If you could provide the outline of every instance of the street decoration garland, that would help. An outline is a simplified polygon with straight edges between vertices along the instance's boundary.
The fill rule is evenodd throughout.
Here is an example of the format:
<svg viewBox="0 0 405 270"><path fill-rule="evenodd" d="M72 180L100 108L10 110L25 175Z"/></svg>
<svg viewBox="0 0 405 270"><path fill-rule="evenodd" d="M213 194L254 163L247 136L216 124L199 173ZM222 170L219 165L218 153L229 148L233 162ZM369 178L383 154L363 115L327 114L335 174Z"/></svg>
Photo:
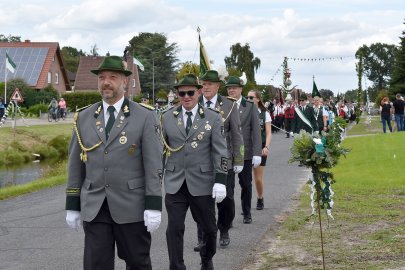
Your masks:
<svg viewBox="0 0 405 270"><path fill-rule="evenodd" d="M12 100L11 100L8 105L5 109L4 115L2 117L0 121L0 127L2 127L7 119L7 118L11 111L12 115L13 113L15 118L17 113L19 113L24 121L24 115L21 111L19 106L18 105L16 101Z"/></svg>
<svg viewBox="0 0 405 270"><path fill-rule="evenodd" d="M318 211L322 251L323 265L323 269L325 269L322 229L321 216L321 209L325 209L328 218L333 219L332 210L334 203L333 199L334 193L331 186L335 181L333 174L329 170L337 165L339 158L346 155L350 150L342 147L341 144L343 137L343 133L347 124L343 118L336 117L334 122L331 126L328 133L324 131L320 134L316 132L311 134L303 130L298 134L294 138L293 144L291 148L291 156L289 162L299 162L304 166L311 168L312 178L308 182L311 189L311 207L312 209L311 216L315 216Z"/></svg>

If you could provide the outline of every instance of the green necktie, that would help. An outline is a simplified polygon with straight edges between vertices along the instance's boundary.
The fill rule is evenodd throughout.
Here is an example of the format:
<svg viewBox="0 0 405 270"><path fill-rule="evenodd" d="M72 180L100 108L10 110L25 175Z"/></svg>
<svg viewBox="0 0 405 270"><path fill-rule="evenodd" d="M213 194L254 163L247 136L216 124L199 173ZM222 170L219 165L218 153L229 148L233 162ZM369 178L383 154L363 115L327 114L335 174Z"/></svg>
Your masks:
<svg viewBox="0 0 405 270"><path fill-rule="evenodd" d="M193 113L190 111L186 112L186 113L188 117L187 116L186 129L186 133L188 134L190 129L191 129L192 124L192 120L191 117Z"/></svg>
<svg viewBox="0 0 405 270"><path fill-rule="evenodd" d="M209 108L210 108L210 107L212 103L209 99L206 103L206 107Z"/></svg>
<svg viewBox="0 0 405 270"><path fill-rule="evenodd" d="M115 107L113 106L109 106L107 109L110 115L107 123L105 129L106 139L108 140L109 135L113 125L115 121L115 117L114 113L115 111Z"/></svg>

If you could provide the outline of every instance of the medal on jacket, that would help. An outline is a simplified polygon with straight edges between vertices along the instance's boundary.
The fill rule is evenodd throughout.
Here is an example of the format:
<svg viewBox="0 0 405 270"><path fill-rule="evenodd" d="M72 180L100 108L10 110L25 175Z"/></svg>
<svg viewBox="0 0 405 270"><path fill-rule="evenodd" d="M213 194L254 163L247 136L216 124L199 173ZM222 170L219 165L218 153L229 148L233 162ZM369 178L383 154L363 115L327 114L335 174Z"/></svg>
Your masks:
<svg viewBox="0 0 405 270"><path fill-rule="evenodd" d="M125 132L122 132L121 135L122 135L119 140L120 144L125 144L127 141L127 137L125 136Z"/></svg>
<svg viewBox="0 0 405 270"><path fill-rule="evenodd" d="M208 121L207 120L205 127L206 130L211 130L211 124L210 126Z"/></svg>
<svg viewBox="0 0 405 270"><path fill-rule="evenodd" d="M194 140L191 144L191 147L195 149L196 148L198 147L198 143L195 141Z"/></svg>

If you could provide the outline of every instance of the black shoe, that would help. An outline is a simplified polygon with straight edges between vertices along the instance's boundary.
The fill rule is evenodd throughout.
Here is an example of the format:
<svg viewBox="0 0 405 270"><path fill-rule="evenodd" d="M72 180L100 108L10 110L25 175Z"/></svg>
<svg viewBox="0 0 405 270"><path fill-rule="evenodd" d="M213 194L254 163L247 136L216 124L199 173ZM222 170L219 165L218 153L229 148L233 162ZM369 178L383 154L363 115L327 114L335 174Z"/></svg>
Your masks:
<svg viewBox="0 0 405 270"><path fill-rule="evenodd" d="M229 245L230 241L229 233L227 232L220 232L220 237L219 242L221 247L227 247Z"/></svg>
<svg viewBox="0 0 405 270"><path fill-rule="evenodd" d="M263 210L264 208L264 200L263 198L261 199L258 198L257 200L257 204L256 209L259 210Z"/></svg>
<svg viewBox="0 0 405 270"><path fill-rule="evenodd" d="M244 224L251 224L252 223L252 219L251 216L244 216L243 221Z"/></svg>
<svg viewBox="0 0 405 270"><path fill-rule="evenodd" d="M214 270L213 264L212 260L207 260L209 261L202 261L201 264L201 270Z"/></svg>
<svg viewBox="0 0 405 270"><path fill-rule="evenodd" d="M194 251L196 252L200 252L201 249L203 245L203 242L201 241L199 241L197 245L194 247Z"/></svg>

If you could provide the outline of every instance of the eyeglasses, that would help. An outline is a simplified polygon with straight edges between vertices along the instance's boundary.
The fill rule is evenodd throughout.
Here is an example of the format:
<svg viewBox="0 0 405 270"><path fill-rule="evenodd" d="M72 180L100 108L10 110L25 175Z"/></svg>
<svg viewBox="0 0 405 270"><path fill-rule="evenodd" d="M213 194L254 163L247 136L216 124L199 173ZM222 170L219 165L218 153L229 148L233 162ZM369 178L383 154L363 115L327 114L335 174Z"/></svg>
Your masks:
<svg viewBox="0 0 405 270"><path fill-rule="evenodd" d="M247 99L252 100L256 97L253 96L247 96Z"/></svg>
<svg viewBox="0 0 405 270"><path fill-rule="evenodd" d="M191 90L187 91L179 91L178 94L180 97L184 97L186 94L190 97L194 96L195 92L195 90Z"/></svg>

